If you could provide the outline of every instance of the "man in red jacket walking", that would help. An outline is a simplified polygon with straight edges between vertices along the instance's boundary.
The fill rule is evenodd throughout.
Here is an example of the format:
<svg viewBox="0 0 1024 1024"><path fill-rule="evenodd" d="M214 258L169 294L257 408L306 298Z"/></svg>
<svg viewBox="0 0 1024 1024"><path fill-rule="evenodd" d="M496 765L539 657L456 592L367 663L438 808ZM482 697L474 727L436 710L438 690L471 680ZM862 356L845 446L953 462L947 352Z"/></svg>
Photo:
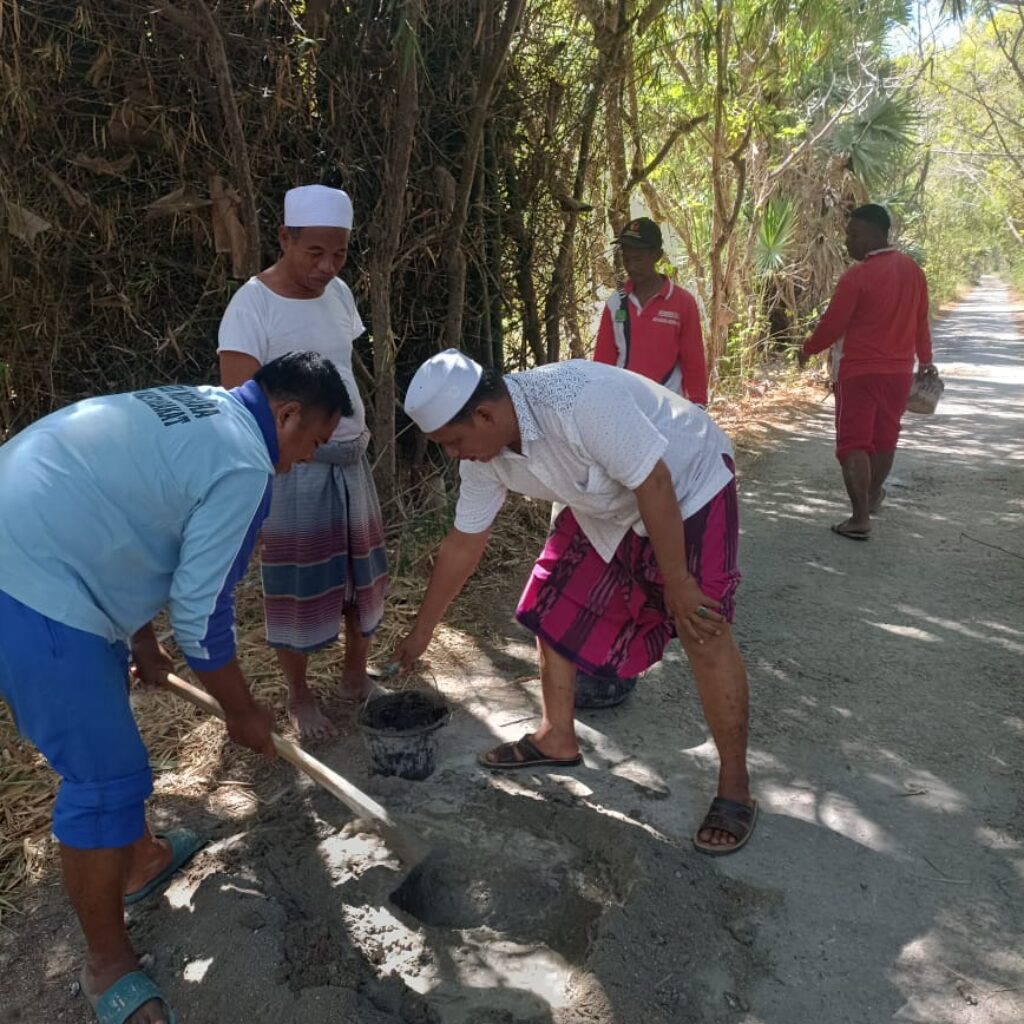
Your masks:
<svg viewBox="0 0 1024 1024"><path fill-rule="evenodd" d="M652 219L644 217L629 221L617 238L627 279L625 287L610 295L603 313L594 353L594 360L636 372L705 407L707 403L707 372L699 312L693 296L655 268L663 255L661 229Z"/></svg>
<svg viewBox="0 0 1024 1024"><path fill-rule="evenodd" d="M928 290L924 273L912 259L889 245L890 218L882 206L870 204L855 208L848 222L846 236L847 251L858 262L841 276L828 309L801 351L807 357L834 346L836 449L853 512L848 519L831 527L834 533L853 540L867 541L871 528L871 516L886 498L884 484L892 465L904 412L912 385L915 356L923 373L935 374L928 318Z"/></svg>

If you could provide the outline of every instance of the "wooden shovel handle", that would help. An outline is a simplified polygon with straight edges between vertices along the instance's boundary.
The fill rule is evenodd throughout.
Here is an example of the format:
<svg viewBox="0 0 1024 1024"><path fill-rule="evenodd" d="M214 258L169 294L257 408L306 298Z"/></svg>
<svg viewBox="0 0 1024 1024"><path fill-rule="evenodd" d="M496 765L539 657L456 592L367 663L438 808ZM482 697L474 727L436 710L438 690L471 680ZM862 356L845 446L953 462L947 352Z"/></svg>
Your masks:
<svg viewBox="0 0 1024 1024"><path fill-rule="evenodd" d="M386 809L339 774L313 757L292 741L273 732L271 736L273 744L279 755L301 771L347 806L360 817L376 820L390 829L397 829L396 824ZM224 721L225 715L219 703L206 692L171 673L167 674L166 687L193 704Z"/></svg>

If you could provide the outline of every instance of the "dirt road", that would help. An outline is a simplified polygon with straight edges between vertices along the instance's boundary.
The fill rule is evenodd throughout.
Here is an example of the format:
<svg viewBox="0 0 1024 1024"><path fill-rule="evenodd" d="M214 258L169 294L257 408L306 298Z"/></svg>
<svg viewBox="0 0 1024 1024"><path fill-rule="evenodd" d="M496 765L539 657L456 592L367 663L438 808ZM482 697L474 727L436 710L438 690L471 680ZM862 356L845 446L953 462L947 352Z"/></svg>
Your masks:
<svg viewBox="0 0 1024 1024"><path fill-rule="evenodd" d="M936 358L948 387L936 417L909 416L886 502L866 545L831 537L824 528L840 514L838 471L828 452L829 418L825 411L751 465L744 482L745 570L743 641L755 682L755 761L765 816L756 846L721 866L727 876L780 892L783 907L760 928L772 959L771 972L750 998L759 1022L831 1021L1006 1022L1024 1020L1024 589L1024 342L1014 328L1004 287L989 278L936 329Z"/></svg>
<svg viewBox="0 0 1024 1024"><path fill-rule="evenodd" d="M693 852L688 840L712 793L714 759L688 672L676 649L621 708L581 716L586 766L571 773L492 778L475 766L478 749L528 728L539 705L532 647L509 619L521 578L500 583L490 631L450 632L439 658L439 685L456 703L455 719L442 731L439 771L424 784L374 777L350 721L338 741L317 752L426 831L442 850L424 873L410 880L377 840L353 827L339 808L278 765L237 791L229 774L207 800L158 799L158 818L206 829L217 842L165 895L132 913L131 929L184 1024L251 1022L458 1024L871 1024L891 1020L938 1024L1018 1024L1024 1017L1024 686L1021 669L1024 646L1024 348L1001 284L987 279L937 330L936 357L948 386L937 416L908 418L905 442L871 541L861 545L831 535L826 528L845 514L832 450L831 405L779 429L743 464L743 571L738 633L751 673L754 712L752 762L762 813L756 837L738 856L712 861ZM73 988L80 942L58 889L52 889L32 917L0 942L0 1020L85 1022L91 1019Z"/></svg>

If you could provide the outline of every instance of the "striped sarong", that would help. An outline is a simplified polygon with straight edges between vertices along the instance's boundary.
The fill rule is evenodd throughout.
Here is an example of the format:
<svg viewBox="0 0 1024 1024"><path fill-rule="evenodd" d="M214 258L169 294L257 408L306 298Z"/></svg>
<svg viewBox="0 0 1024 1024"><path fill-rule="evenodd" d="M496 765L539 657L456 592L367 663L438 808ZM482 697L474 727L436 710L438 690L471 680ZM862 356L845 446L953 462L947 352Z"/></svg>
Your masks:
<svg viewBox="0 0 1024 1024"><path fill-rule="evenodd" d="M339 635L344 611L355 609L362 635L371 635L382 621L388 576L382 517L366 452L368 433L350 442L333 442L319 447L311 463L299 464L275 479L270 512L261 531L261 554L267 641L271 646L308 653L333 643Z"/></svg>
<svg viewBox="0 0 1024 1024"><path fill-rule="evenodd" d="M650 540L630 530L620 543L611 561L605 564L579 526L570 508L561 510L523 592L516 613L517 620L582 671L594 677L626 679L638 675L660 660L668 643L676 634L675 624L664 603L663 579ZM698 512L684 520L687 566L705 595L719 602L726 620L734 621L736 591L741 579L737 564L739 524L735 479ZM731 469L732 461L723 455Z"/></svg>

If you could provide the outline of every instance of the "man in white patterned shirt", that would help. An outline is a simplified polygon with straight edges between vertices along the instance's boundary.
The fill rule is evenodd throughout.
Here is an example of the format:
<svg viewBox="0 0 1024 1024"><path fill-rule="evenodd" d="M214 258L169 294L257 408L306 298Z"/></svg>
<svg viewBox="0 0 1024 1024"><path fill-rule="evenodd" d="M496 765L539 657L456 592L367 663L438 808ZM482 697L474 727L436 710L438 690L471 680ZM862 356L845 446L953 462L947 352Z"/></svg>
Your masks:
<svg viewBox="0 0 1024 1024"><path fill-rule="evenodd" d="M537 636L543 699L543 719L537 731L480 755L481 764L494 771L533 767L572 767L582 762L574 726L574 700L577 670L599 677L628 679L660 660L670 639L677 635L689 659L721 761L717 794L693 841L699 850L711 854L733 853L746 843L755 825L757 804L750 795L747 767L748 693L745 668L731 631L737 585L738 518L731 444L705 411L640 375L609 366L575 360L502 377L451 348L422 364L409 386L404 409L426 434L460 461L461 488L454 525L439 548L431 579L412 630L395 651L394 659L407 669L423 654L439 621L479 563L507 490L565 504L520 600L516 618Z"/></svg>

